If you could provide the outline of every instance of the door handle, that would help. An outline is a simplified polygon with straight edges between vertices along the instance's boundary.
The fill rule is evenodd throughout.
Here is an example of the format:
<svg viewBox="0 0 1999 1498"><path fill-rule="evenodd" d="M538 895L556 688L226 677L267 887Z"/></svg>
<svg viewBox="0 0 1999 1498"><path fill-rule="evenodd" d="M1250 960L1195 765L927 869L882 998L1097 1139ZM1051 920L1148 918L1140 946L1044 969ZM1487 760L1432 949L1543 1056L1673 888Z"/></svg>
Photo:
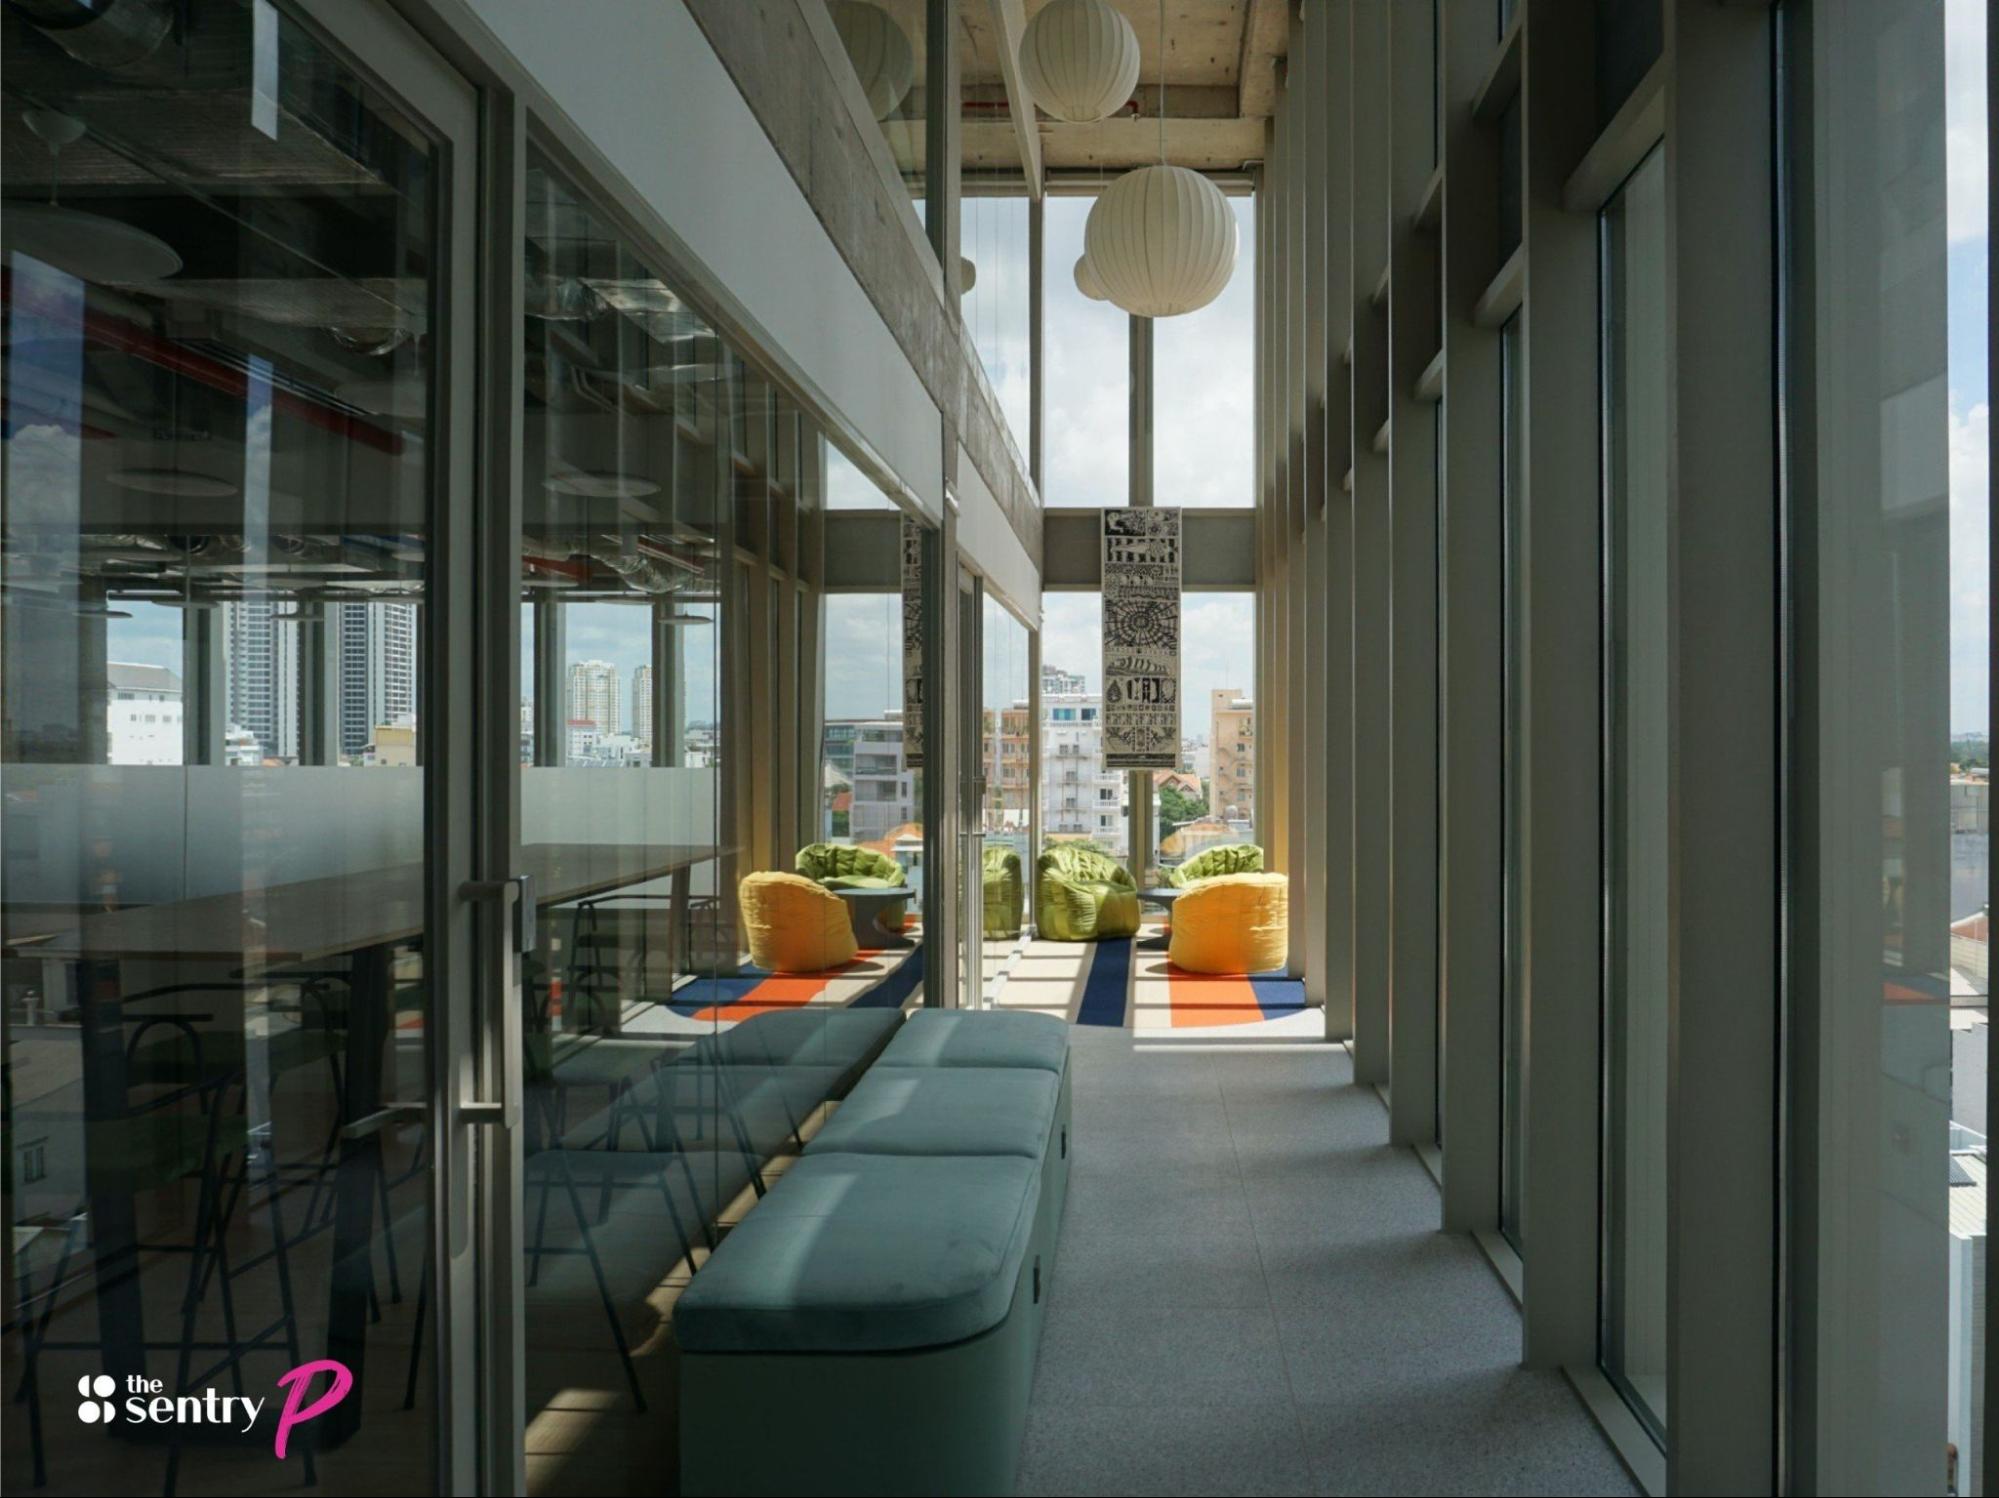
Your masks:
<svg viewBox="0 0 1999 1498"><path fill-rule="evenodd" d="M511 1130L520 1124L523 1060L522 966L536 944L536 906L531 875L519 875L500 880L467 882L462 889L467 898L497 899L503 907L495 929L500 939L496 965L502 976L501 1033L501 1057L495 1097L485 1099L461 1097L457 1105L458 1120L465 1123L498 1124Z"/></svg>

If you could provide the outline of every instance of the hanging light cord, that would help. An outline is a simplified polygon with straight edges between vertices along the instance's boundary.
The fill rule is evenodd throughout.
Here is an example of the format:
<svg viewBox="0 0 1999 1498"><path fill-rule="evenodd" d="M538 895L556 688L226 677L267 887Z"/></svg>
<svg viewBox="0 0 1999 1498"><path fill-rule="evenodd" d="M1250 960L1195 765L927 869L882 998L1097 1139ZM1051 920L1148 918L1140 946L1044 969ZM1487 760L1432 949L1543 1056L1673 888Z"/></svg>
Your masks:
<svg viewBox="0 0 1999 1498"><path fill-rule="evenodd" d="M1166 134L1166 85L1165 0L1160 0L1158 29L1159 47L1159 130L1160 158L1162 166L1167 163Z"/></svg>

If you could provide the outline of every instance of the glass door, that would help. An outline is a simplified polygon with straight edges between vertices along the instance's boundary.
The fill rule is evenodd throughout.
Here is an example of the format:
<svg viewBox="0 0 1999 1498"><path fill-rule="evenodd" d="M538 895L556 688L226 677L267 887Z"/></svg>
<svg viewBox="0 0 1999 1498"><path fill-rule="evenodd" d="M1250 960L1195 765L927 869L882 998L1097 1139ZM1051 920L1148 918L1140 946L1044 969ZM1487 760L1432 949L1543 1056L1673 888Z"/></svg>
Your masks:
<svg viewBox="0 0 1999 1498"><path fill-rule="evenodd" d="M49 7L0 9L0 143L4 143L4 660L0 660L0 968L6 1162L5 1487L79 1493L261 1491L302 1483L353 1493L461 1490L474 1483L476 1405L444 1398L470 1349L448 1313L470 1295L466 1130L442 1083L469 1051L469 824L454 814L467 771L448 663L469 651L470 437L473 279L451 257L473 241L474 96L383 9L188 0L79 10L80 24L37 25Z"/></svg>

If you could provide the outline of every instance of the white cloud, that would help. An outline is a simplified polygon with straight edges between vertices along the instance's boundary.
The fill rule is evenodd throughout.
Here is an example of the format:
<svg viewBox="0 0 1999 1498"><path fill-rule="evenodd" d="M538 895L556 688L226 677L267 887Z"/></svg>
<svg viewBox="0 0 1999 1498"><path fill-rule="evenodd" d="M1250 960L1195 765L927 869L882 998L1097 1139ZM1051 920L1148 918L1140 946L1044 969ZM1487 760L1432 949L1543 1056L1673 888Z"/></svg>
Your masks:
<svg viewBox="0 0 1999 1498"><path fill-rule="evenodd" d="M1946 75L1946 149L1949 241L1953 244L1984 238L1989 234L1986 69L1986 0L1947 0L1945 15Z"/></svg>
<svg viewBox="0 0 1999 1498"><path fill-rule="evenodd" d="M1155 501L1161 505L1249 507L1254 501L1254 283L1255 247L1253 199L1234 199L1241 244L1235 275L1220 297L1200 312L1155 322Z"/></svg>

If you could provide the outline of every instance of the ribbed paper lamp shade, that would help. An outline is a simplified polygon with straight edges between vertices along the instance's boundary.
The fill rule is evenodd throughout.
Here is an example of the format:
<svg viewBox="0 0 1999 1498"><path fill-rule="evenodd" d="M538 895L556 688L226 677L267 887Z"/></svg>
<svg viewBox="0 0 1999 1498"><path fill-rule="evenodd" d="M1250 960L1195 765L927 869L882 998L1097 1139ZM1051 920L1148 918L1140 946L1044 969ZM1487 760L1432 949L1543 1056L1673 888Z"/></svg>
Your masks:
<svg viewBox="0 0 1999 1498"><path fill-rule="evenodd" d="M1034 100L1050 115L1066 122L1087 123L1105 119L1129 101L1138 78L1140 61L1138 40L1132 25L1105 0L1053 0L1028 23L1022 35L1019 59L1023 81Z"/></svg>
<svg viewBox="0 0 1999 1498"><path fill-rule="evenodd" d="M1179 166L1155 165L1133 171L1115 181L1094 203L1085 226L1085 259L1108 300L1132 315L1152 317L1175 316L1195 311L1213 301L1230 281L1239 247L1236 219L1221 191L1203 175Z"/></svg>
<svg viewBox="0 0 1999 1498"><path fill-rule="evenodd" d="M854 68L875 118L880 121L892 116L910 90L914 75L914 54L909 38L887 13L868 0L829 0L829 9L835 28Z"/></svg>
<svg viewBox="0 0 1999 1498"><path fill-rule="evenodd" d="M960 256L960 289L961 295L967 294L975 287L977 278L977 269L975 264L970 258Z"/></svg>
<svg viewBox="0 0 1999 1498"><path fill-rule="evenodd" d="M1102 301L1106 299L1105 293L1090 264L1087 254L1078 257L1074 267L1073 276L1076 287L1085 297L1093 301Z"/></svg>

